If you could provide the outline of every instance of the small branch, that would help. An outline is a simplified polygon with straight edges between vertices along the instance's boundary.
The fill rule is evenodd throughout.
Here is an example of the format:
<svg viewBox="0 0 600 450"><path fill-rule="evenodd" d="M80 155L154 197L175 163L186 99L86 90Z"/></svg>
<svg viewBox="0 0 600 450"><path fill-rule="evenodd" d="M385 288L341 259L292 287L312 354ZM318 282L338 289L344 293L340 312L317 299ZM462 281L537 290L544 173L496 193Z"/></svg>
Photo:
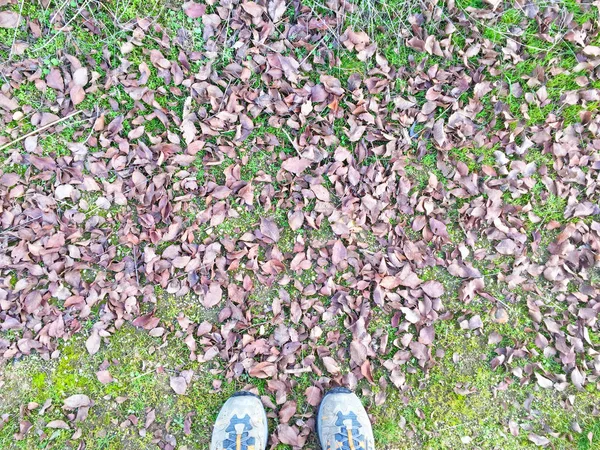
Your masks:
<svg viewBox="0 0 600 450"><path fill-rule="evenodd" d="M301 154L296 145L287 131L283 128L281 128L282 131L286 136L290 142L295 151L297 152L298 156L301 156Z"/></svg>
<svg viewBox="0 0 600 450"><path fill-rule="evenodd" d="M13 56L13 52L17 34L19 27L15 27L15 28L8 58L7 63L11 61ZM24 5L25 0L22 0L20 5L18 22L20 23L23 19L22 13Z"/></svg>
<svg viewBox="0 0 600 450"><path fill-rule="evenodd" d="M31 136L41 132L66 120L79 114L83 112L83 110L79 110L67 116L50 123L44 126L22 136L0 147L0 152L7 148Z"/></svg>
<svg viewBox="0 0 600 450"><path fill-rule="evenodd" d="M328 36L325 34L315 45L313 48L299 64L299 66L300 68L313 53L317 48L319 48L324 39Z"/></svg>
<svg viewBox="0 0 600 450"><path fill-rule="evenodd" d="M308 366L309 367L304 367L296 369L286 369L285 372L287 374L300 374L305 373L312 372L312 367Z"/></svg>
<svg viewBox="0 0 600 450"><path fill-rule="evenodd" d="M133 247L133 252L135 268L136 274L136 278L137 284L139 287L139 276L138 269L137 258L136 253L137 245Z"/></svg>

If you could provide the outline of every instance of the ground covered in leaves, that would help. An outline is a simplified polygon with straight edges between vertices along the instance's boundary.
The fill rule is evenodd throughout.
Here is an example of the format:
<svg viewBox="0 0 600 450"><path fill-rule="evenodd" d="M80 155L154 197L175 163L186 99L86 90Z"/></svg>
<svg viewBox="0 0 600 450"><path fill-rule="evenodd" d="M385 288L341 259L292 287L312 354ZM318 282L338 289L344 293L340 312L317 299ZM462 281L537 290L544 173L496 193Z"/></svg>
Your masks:
<svg viewBox="0 0 600 450"><path fill-rule="evenodd" d="M270 419L271 449L315 449L314 412L324 391L339 384L357 391L372 417L378 448L600 449L600 216L598 179L600 171L600 49L598 4L574 1L388 0L384 1L212 0L196 2L121 0L0 0L0 447L80 449L207 448L212 424L222 402L234 391L248 388L261 395Z"/></svg>

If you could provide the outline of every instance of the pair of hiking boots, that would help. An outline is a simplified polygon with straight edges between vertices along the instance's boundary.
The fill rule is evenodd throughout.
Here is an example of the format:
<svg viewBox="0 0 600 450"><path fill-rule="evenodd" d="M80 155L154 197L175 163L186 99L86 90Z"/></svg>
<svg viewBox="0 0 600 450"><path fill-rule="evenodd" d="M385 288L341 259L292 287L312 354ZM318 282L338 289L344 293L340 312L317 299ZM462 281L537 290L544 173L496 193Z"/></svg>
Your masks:
<svg viewBox="0 0 600 450"><path fill-rule="evenodd" d="M358 397L349 390L344 388L334 388L325 395L319 407L316 422L316 429L321 446L323 450L374 450L374 443L372 429L368 416ZM268 435L268 427L266 414L260 398L251 393L242 391L229 398L222 408L215 423L210 450L266 450Z"/></svg>

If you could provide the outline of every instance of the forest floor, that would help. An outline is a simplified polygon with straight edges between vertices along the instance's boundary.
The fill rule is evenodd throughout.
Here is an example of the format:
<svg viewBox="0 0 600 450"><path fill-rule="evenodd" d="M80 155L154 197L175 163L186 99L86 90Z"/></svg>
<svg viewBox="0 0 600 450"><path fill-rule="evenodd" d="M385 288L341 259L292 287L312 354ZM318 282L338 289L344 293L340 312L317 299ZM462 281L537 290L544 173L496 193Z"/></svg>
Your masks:
<svg viewBox="0 0 600 450"><path fill-rule="evenodd" d="M270 419L270 449L315 449L314 413L324 391L340 384L356 391L372 418L378 449L452 449L600 449L600 187L600 43L598 2L466 0L303 0L204 0L189 2L146 0L0 0L0 448L5 449L208 449L212 424L224 400L242 388L260 394Z"/></svg>

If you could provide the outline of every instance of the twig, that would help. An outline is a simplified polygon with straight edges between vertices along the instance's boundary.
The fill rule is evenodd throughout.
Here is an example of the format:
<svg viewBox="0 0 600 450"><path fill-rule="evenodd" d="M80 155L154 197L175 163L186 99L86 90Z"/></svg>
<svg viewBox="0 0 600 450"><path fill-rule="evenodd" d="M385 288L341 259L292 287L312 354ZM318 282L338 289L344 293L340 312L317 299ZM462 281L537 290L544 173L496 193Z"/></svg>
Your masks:
<svg viewBox="0 0 600 450"><path fill-rule="evenodd" d="M253 324L247 327L240 330L238 331L242 332L252 328L260 327L261 326L273 322L270 320L262 322L255 324Z"/></svg>
<svg viewBox="0 0 600 450"><path fill-rule="evenodd" d="M69 115L59 119L44 126L22 136L0 147L0 151L1 151L31 136L41 132L68 119L77 115L83 112L83 110L79 110Z"/></svg>
<svg viewBox="0 0 600 450"><path fill-rule="evenodd" d="M297 152L298 156L302 156L301 155L299 151L296 147L296 145L293 141L291 137L287 131L283 128L281 128L282 131L286 136L290 142L295 151Z"/></svg>
<svg viewBox="0 0 600 450"><path fill-rule="evenodd" d="M40 216L34 217L26 221L10 227L2 230L0 230L0 236L3 234L16 228L22 227L43 217L41 214Z"/></svg>
<svg viewBox="0 0 600 450"><path fill-rule="evenodd" d="M303 67L302 66L306 60L310 57L317 48L319 48L324 39L328 36L327 35L326 33L315 45L314 47L299 64L299 67Z"/></svg>
<svg viewBox="0 0 600 450"><path fill-rule="evenodd" d="M134 260L136 275L136 280L139 287L139 276L138 269L137 258L136 253L137 245L133 247L133 252Z"/></svg>
<svg viewBox="0 0 600 450"><path fill-rule="evenodd" d="M13 54L14 45L16 40L17 32L19 28L17 25L13 34L13 37L8 58L7 63L11 61ZM25 0L22 0L20 5L18 22L19 20L19 22L24 19L23 18L22 13L24 5Z"/></svg>
<svg viewBox="0 0 600 450"><path fill-rule="evenodd" d="M35 52L39 52L41 50L45 48L51 43L55 40L54 39L62 33L81 12L88 4L91 0L86 0L82 6L78 9L74 16L57 31L57 33L52 36L52 38L47 41L40 47L34 50Z"/></svg>
<svg viewBox="0 0 600 450"><path fill-rule="evenodd" d="M285 372L287 374L300 374L304 373L313 372L312 367L308 366L306 367L304 367L296 369L286 369Z"/></svg>

